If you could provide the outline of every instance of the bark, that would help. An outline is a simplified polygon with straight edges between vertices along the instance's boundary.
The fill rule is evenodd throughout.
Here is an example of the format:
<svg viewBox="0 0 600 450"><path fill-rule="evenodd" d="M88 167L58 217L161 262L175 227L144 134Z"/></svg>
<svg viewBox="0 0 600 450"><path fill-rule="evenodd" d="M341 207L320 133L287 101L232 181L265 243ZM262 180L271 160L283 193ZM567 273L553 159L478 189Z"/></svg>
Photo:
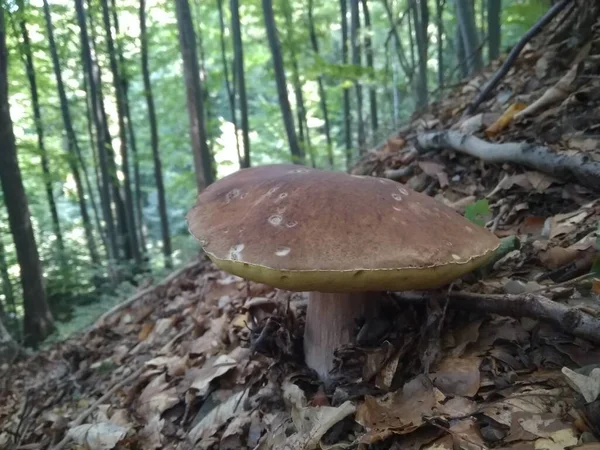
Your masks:
<svg viewBox="0 0 600 450"><path fill-rule="evenodd" d="M359 0L350 0L351 17L350 38L352 54L352 64L356 67L361 67L362 64L361 59L361 46L359 38L359 34L361 25L360 23ZM363 105L362 86L360 82L355 81L357 120L357 133L359 154L363 154L366 150L365 142L366 144L363 114Z"/></svg>
<svg viewBox="0 0 600 450"><path fill-rule="evenodd" d="M287 86L284 66L280 43L273 10L272 0L262 0L262 5L263 13L275 74L279 103L291 153L292 162L296 164L305 164L305 156L303 150L298 143L294 125L294 121L287 93Z"/></svg>
<svg viewBox="0 0 600 450"><path fill-rule="evenodd" d="M440 98L443 94L444 82L444 69L445 71L444 62L444 44L443 21L443 5L442 0L436 0L436 20L437 42L437 50L438 68L437 73L438 83L438 87L440 94Z"/></svg>
<svg viewBox="0 0 600 450"><path fill-rule="evenodd" d="M374 73L374 60L371 35L372 32L370 14L368 7L368 0L361 0L366 31L364 39L364 46L365 50L367 67ZM371 83L369 90L370 117L371 121L372 134L375 135L378 129L377 95L375 86Z"/></svg>
<svg viewBox="0 0 600 450"><path fill-rule="evenodd" d="M150 79L150 75L148 57L148 39L146 25L145 0L140 0L140 8L139 12L140 24L141 55L144 90L147 104L149 121L151 136L151 143L154 167L154 174L159 205L159 210L163 247L163 251L166 267L172 267L172 253L165 191L164 187L161 158L159 150L159 141L155 108L154 104L152 87Z"/></svg>
<svg viewBox="0 0 600 450"><path fill-rule="evenodd" d="M60 259L64 262L64 254L65 248L60 223L53 191L52 182L47 151L45 145L44 132L37 86L37 82L29 35L24 16L24 4L22 0L17 1L19 9L19 24L22 41L21 49L24 57L25 67L30 89L35 126L38 140L38 146L41 158L41 165L47 200L49 205L56 242L60 255Z"/></svg>
<svg viewBox="0 0 600 450"><path fill-rule="evenodd" d="M395 45L395 49L398 59L398 61L402 67L403 71L404 71L409 82L411 82L413 74L414 69L414 65L412 66L409 64L406 58L400 37L398 33L394 18L393 12L391 7L387 0L382 0L388 19L391 28L390 31L394 40Z"/></svg>
<svg viewBox="0 0 600 450"><path fill-rule="evenodd" d="M144 232L144 227L140 171L136 137L130 110L129 95L129 80L121 43L117 39L117 54L119 61L119 67L121 87L123 98L124 115L127 126L133 163L134 179L134 191L135 217L139 239L140 250L145 254L147 250ZM119 24L117 10L115 0L111 0L112 15L116 36L119 37Z"/></svg>
<svg viewBox="0 0 600 450"><path fill-rule="evenodd" d="M351 117L350 110L350 93L348 88L343 88L343 112L344 134L344 139L346 158L346 164L347 168L350 168L352 161ZM347 0L339 0L340 5L342 53L342 65L348 65L348 32L347 9Z"/></svg>
<svg viewBox="0 0 600 450"><path fill-rule="evenodd" d="M0 315L0 365L11 362L15 357L19 351L19 347L10 334L4 324L3 319Z"/></svg>
<svg viewBox="0 0 600 450"><path fill-rule="evenodd" d="M425 107L428 103L428 70L427 66L428 58L428 34L427 30L429 25L429 10L426 0L420 0L414 3L412 8L415 26L415 38L417 46L418 60L418 65L419 71L417 81L417 108Z"/></svg>
<svg viewBox="0 0 600 450"><path fill-rule="evenodd" d="M288 0L283 0L283 7L286 25L286 35L288 43L287 47L290 53L290 60L292 67L292 78L296 103L300 145L304 151L308 150L309 155L312 167L316 167L316 162L310 139L310 134L307 122L307 116L304 99L303 90L303 85L300 78L300 72L296 52L293 28L292 12Z"/></svg>
<svg viewBox="0 0 600 450"><path fill-rule="evenodd" d="M239 105L240 111L244 154L242 167L250 167L251 163L251 154L250 150L248 109L245 78L244 61L243 44L241 34L241 30L239 12L239 0L231 0L230 4L232 33L234 53L234 63L233 67L236 90L239 95Z"/></svg>
<svg viewBox="0 0 600 450"><path fill-rule="evenodd" d="M456 28L456 57L460 75L463 79L467 77L469 73L469 71L466 60L466 56L464 42L461 31L459 25Z"/></svg>
<svg viewBox="0 0 600 450"><path fill-rule="evenodd" d="M488 44L489 60L494 60L499 57L501 44L501 14L502 0L487 0L487 18L488 40Z"/></svg>
<svg viewBox="0 0 600 450"><path fill-rule="evenodd" d="M199 193L214 181L212 165L212 159L206 138L207 134L205 120L205 107L202 95L203 91L199 74L200 70L198 62L196 39L188 0L175 0L180 48L183 62L188 113L197 188Z"/></svg>
<svg viewBox="0 0 600 450"><path fill-rule="evenodd" d="M118 176L114 150L112 144L112 138L108 126L108 121L106 111L104 106L103 87L101 68L97 60L90 57L91 66L92 70L90 79L94 84L96 88L98 111L99 112L97 126L97 130L102 130L101 133L97 131L97 135L101 136L103 143L103 148L107 153L107 159L110 188L115 207L117 220L117 238L118 248L123 249L123 256L125 260L133 259L131 242L128 239L128 229L126 217L125 203L122 198ZM93 22L94 15L89 13L90 30L91 44L95 55L99 54L96 44L95 26ZM88 9L90 9L90 0L88 0Z"/></svg>
<svg viewBox="0 0 600 450"><path fill-rule="evenodd" d="M466 135L456 131L449 130L422 134L418 136L419 151L450 149L479 158L483 161L496 164L509 163L520 164L559 178L575 181L594 190L600 190L600 163L591 159L589 155L584 152L570 152L554 151L547 147L526 142L520 143L504 143L498 144L488 142L471 135Z"/></svg>
<svg viewBox="0 0 600 450"><path fill-rule="evenodd" d="M54 330L53 318L49 309L45 292L41 265L31 222L28 203L18 162L16 144L10 112L7 73L8 55L5 38L4 21L4 7L0 2L0 143L0 181L8 214L9 224L16 250L23 290L25 344L35 346Z"/></svg>
<svg viewBox="0 0 600 450"><path fill-rule="evenodd" d="M227 58L225 35L225 23L223 5L223 0L217 0L218 11L219 15L220 43L221 57L225 84L230 110L232 121L234 127L236 147L239 167L242 168L248 167L245 164L245 157L242 157L240 148L239 127L237 116L235 96L235 91L230 78L229 69L229 64ZM235 61L234 63L234 74L235 72Z"/></svg>
<svg viewBox="0 0 600 450"><path fill-rule="evenodd" d="M539 294L504 295L492 294L482 294L462 292L440 293L407 292L395 294L396 299L402 302L417 302L421 303L432 299L449 300L449 307L464 310L496 314L518 318L526 317L552 324L561 330L596 343L600 343L600 320L582 310L559 303Z"/></svg>
<svg viewBox="0 0 600 450"><path fill-rule="evenodd" d="M100 260L97 251L91 223L85 199L85 195L77 162L79 153L78 143L72 122L67 99L59 60L56 45L54 38L54 30L51 17L51 14L47 0L44 0L43 4L46 27L53 66L59 97L62 119L66 134L67 142L67 146L68 162L75 182L79 206L91 260L94 264L98 264ZM93 195L91 190L91 186L88 186L91 200L93 203Z"/></svg>
<svg viewBox="0 0 600 450"><path fill-rule="evenodd" d="M323 76L319 75L317 79L319 95L319 100L321 111L323 115L324 125L324 130L326 138L328 163L330 168L334 168L334 162L333 147L331 135L331 130L328 112L327 99L324 84ZM308 0L308 17L309 31L312 48L317 57L320 55L317 37L315 29L313 13L314 0Z"/></svg>
<svg viewBox="0 0 600 450"><path fill-rule="evenodd" d="M10 278L8 270L8 265L6 259L6 253L4 245L0 238L0 280L2 284L2 292L4 296L6 306L11 308L11 312L15 315L17 314L14 292L11 279ZM1 302L0 303L0 309L3 309Z"/></svg>
<svg viewBox="0 0 600 450"><path fill-rule="evenodd" d="M122 169L124 176L123 182L125 202L125 215L126 231L124 235L126 241L129 245L132 256L137 265L141 264L141 254L138 241L137 230L135 219L135 211L129 165L129 157L125 111L125 102L117 59L115 47L112 34L109 10L108 4L108 0L101 0L102 14L110 66L115 94L118 123L120 146L120 151L122 162Z"/></svg>
<svg viewBox="0 0 600 450"><path fill-rule="evenodd" d="M480 45L480 41L477 29L473 5L471 0L455 0L458 27L461 34L469 75L479 71L483 67L483 63Z"/></svg>
<svg viewBox="0 0 600 450"><path fill-rule="evenodd" d="M107 249L108 258L111 262L119 258L119 249L117 241L117 233L113 217L110 188L112 184L109 172L109 167L104 125L103 120L103 106L100 104L97 85L93 75L94 68L93 68L85 15L83 4L83 0L75 0L77 18L80 30L80 34L82 57L84 69L84 75L87 81L88 93L91 105L92 116L96 129L96 144L102 181L101 202L108 244Z"/></svg>

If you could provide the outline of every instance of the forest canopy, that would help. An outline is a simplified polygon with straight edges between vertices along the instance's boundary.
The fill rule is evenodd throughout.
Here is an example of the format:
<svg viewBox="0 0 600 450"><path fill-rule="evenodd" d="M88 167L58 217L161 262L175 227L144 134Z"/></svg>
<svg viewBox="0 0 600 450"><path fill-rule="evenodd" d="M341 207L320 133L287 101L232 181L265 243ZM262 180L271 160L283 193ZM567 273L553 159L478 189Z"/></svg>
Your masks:
<svg viewBox="0 0 600 450"><path fill-rule="evenodd" d="M57 323L60 337L117 301L115 292L130 292L151 273L157 275L187 261L198 250L185 225L184 215L203 186L242 167L289 161L346 171L366 152L400 126L415 110L443 97L456 83L508 51L551 5L545 0L419 0L356 0L333 2L275 0L249 1L151 0L0 0L1 70L10 118L2 111L0 134L3 146L14 139L18 165L5 164L0 199L0 320L14 337L36 344L53 332ZM15 222L18 214L30 217L32 236L15 236L28 222ZM18 168L24 191L20 198L10 183ZM9 143L0 152L0 164L8 161Z"/></svg>

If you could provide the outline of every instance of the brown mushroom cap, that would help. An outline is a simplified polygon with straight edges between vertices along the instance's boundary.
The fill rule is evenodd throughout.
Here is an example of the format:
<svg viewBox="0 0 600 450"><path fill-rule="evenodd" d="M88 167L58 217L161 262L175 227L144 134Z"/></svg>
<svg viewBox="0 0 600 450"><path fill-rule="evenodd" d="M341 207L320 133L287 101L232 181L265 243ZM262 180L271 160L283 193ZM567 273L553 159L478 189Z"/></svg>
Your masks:
<svg viewBox="0 0 600 450"><path fill-rule="evenodd" d="M228 272L250 280L293 291L349 292L358 291L421 289L440 287L485 263L499 245L499 239L489 231L472 223L447 206L428 196L411 190L403 185L387 179L314 169L290 164L260 166L240 170L212 184L200 194L196 204L187 215L189 230L200 242L205 252L216 265Z"/></svg>

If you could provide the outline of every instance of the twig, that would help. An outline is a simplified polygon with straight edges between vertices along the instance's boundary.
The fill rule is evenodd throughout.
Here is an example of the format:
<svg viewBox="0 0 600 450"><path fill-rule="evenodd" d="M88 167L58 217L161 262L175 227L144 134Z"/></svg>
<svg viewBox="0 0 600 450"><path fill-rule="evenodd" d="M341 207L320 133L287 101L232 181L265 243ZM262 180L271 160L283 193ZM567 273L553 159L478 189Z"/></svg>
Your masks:
<svg viewBox="0 0 600 450"><path fill-rule="evenodd" d="M115 313L129 306L146 295L151 293L158 288L166 286L172 281L177 278L188 270L197 266L201 262L197 261L194 261L186 265L175 271L170 274L159 283L144 289L138 292L123 302L118 304L100 316L100 317L91 328L90 331L103 326L106 320Z"/></svg>
<svg viewBox="0 0 600 450"><path fill-rule="evenodd" d="M418 302L429 301L432 297L441 298L447 295L451 301L450 307L455 308L503 315L517 318L526 317L547 322L559 327L564 331L596 343L600 343L600 319L592 316L579 309L566 306L560 303L553 301L542 295L527 293L518 295L508 294L503 295L495 294L482 294L462 292L445 293L435 292L399 292L394 295L399 301Z"/></svg>
<svg viewBox="0 0 600 450"><path fill-rule="evenodd" d="M69 424L73 428L82 424L89 415L94 412L96 408L110 397L117 391L130 382L136 379L142 374L144 367L137 370L116 384L89 407L85 410L73 421ZM67 434L58 444L50 450L60 450L70 441L70 436Z"/></svg>
<svg viewBox="0 0 600 450"><path fill-rule="evenodd" d="M569 153L552 150L546 146L527 143L491 143L474 136L465 134L452 130L420 134L417 138L419 146L418 151L450 149L476 157L487 163L514 163L523 165L562 179L573 179L580 184L595 190L600 190L600 162L595 161L583 152Z"/></svg>
<svg viewBox="0 0 600 450"><path fill-rule="evenodd" d="M513 48L508 56L500 68L472 103L468 107L465 112L465 115L472 115L477 109L482 102L486 100L491 91L497 86L500 81L506 74L512 66L522 50L529 41L536 35L561 11L573 0L562 0L549 9L546 13L520 40Z"/></svg>

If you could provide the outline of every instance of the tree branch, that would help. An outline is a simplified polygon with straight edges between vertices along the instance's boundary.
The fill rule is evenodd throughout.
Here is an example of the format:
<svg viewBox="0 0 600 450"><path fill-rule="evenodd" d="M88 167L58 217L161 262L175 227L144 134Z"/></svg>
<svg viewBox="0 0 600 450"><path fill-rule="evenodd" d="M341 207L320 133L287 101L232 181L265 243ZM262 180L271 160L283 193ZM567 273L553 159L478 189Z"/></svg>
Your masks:
<svg viewBox="0 0 600 450"><path fill-rule="evenodd" d="M526 317L550 323L569 333L596 343L600 343L600 319L586 313L579 309L566 306L560 303L553 301L542 295L536 294L506 295L490 294L482 294L462 292L399 292L395 294L396 299L402 302L423 302L435 298L446 298L450 300L449 307L473 311L496 314L518 318Z"/></svg>
<svg viewBox="0 0 600 450"><path fill-rule="evenodd" d="M448 130L422 134L417 137L419 151L432 150L450 149L479 158L487 163L516 163L532 168L553 176L565 179L575 179L578 183L594 190L600 190L600 163L594 160L584 153L580 152L572 153L554 151L545 146L527 143L502 143L498 144L488 142L471 135L466 135L456 131Z"/></svg>

